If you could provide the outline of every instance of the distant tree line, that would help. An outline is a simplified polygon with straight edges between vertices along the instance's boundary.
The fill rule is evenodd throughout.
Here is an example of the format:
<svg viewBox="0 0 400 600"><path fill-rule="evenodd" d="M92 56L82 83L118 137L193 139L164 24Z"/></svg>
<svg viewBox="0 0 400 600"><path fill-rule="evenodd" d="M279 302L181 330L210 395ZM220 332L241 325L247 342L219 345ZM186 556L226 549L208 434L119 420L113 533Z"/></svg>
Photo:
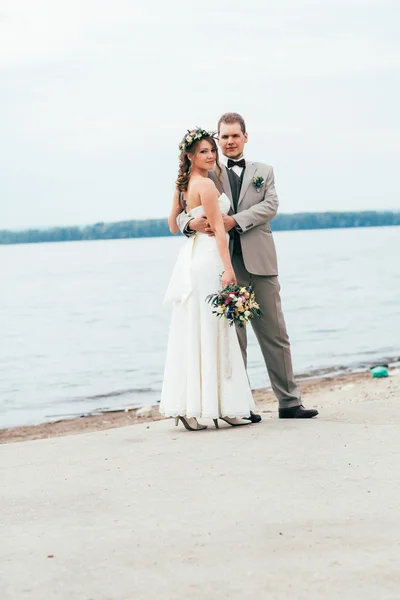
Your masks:
<svg viewBox="0 0 400 600"><path fill-rule="evenodd" d="M0 244L12 244L90 240L159 237L171 236L166 219L158 219L154 220L136 220L107 223L98 223L87 226L56 227L44 229L32 229L20 231L0 230ZM362 212L335 212L313 213L279 214L273 219L272 226L273 231L366 227L391 226L400 225L400 212L391 212L366 211Z"/></svg>

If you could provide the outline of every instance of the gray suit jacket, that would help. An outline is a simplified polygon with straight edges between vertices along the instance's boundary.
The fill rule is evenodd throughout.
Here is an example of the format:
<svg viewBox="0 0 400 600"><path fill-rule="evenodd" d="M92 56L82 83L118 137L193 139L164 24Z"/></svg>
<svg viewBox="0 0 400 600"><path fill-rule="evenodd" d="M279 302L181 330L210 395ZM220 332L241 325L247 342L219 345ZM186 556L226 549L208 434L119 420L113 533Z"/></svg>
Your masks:
<svg viewBox="0 0 400 600"><path fill-rule="evenodd" d="M226 167L222 165L221 184L218 179L215 171L210 171L209 176L214 182L219 191L225 193L231 201L231 209L229 214L233 215L238 224L244 263L248 272L253 274L270 276L278 274L276 250L271 230L269 223L277 213L279 203L274 184L274 175L272 167L263 163L246 161L246 165L236 215L233 211L232 195ZM186 226L192 218L183 212L177 217L177 224L183 234ZM252 183L253 178L258 176L263 178L265 182L258 192ZM233 241L231 240L230 249L233 250Z"/></svg>

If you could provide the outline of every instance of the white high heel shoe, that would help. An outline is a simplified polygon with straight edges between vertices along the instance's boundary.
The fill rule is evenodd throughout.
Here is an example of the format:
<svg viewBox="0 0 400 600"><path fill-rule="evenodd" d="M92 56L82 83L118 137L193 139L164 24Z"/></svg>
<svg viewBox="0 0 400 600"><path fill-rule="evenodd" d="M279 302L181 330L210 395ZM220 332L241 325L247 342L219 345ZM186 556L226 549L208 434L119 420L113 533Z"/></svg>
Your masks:
<svg viewBox="0 0 400 600"><path fill-rule="evenodd" d="M176 417L175 418L175 426L178 426L180 420L183 424L186 429L190 431L196 431L203 430L207 429L207 426L198 423L196 417L188 418L182 416L178 416Z"/></svg>
<svg viewBox="0 0 400 600"><path fill-rule="evenodd" d="M239 426L243 426L250 425L253 423L252 422L248 420L244 420L237 417L232 418L226 417L219 417L219 419L225 422L234 427ZM218 429L219 428L218 419L213 419L215 427Z"/></svg>

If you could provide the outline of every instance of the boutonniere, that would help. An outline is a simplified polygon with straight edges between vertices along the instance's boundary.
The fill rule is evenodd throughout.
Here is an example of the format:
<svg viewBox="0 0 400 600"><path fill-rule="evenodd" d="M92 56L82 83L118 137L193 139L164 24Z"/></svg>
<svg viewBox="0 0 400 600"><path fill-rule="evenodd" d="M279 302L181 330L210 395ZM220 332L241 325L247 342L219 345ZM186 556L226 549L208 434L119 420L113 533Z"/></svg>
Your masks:
<svg viewBox="0 0 400 600"><path fill-rule="evenodd" d="M252 183L256 190L258 194L260 189L265 183L265 179L264 178L260 176L257 176L252 179Z"/></svg>

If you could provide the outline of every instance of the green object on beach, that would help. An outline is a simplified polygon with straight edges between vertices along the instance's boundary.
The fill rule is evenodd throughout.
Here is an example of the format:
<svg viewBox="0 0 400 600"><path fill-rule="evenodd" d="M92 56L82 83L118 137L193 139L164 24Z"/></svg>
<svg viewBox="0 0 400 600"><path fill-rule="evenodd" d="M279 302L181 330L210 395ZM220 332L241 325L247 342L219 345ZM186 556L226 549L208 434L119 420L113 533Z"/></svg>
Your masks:
<svg viewBox="0 0 400 600"><path fill-rule="evenodd" d="M388 377L389 373L387 368L383 366L377 366L371 369L371 371L372 377L377 378Z"/></svg>

